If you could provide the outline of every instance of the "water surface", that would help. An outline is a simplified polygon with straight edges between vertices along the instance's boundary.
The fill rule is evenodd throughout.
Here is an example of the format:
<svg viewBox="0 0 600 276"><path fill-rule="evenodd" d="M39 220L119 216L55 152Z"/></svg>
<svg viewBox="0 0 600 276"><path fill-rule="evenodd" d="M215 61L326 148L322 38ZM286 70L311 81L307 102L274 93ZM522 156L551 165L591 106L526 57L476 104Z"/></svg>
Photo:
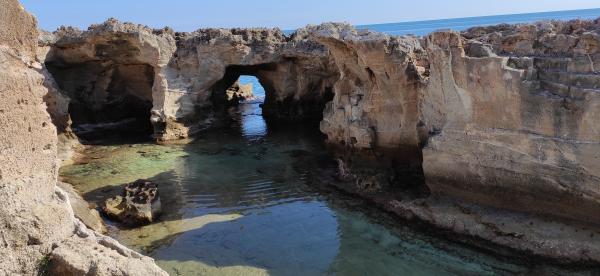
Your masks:
<svg viewBox="0 0 600 276"><path fill-rule="evenodd" d="M322 137L313 124L306 127L283 126L275 127L267 125L260 114L260 94L256 100L231 109L232 122L229 127L207 131L191 144L179 145L129 144L91 147L86 153L89 158L78 164L61 168L61 177L72 184L90 201L98 203L119 192L123 184L141 178L147 178L158 183L164 211L160 221L140 228L126 229L109 222L110 234L124 244L156 259L156 263L172 275L501 275L532 272L535 267L516 264L442 239L420 233L398 221L370 208L355 199L322 194L310 185L315 169L335 166L322 144Z"/></svg>
<svg viewBox="0 0 600 276"><path fill-rule="evenodd" d="M600 17L600 8L595 9L588 9L544 12L500 15L472 17L443 19L403 22L376 24L357 25L356 29L366 29L386 33L390 35L406 35L411 34L421 36L426 35L435 31L449 29L456 31L462 31L472 27L502 24L532 23L537 21L556 20L589 19L595 19ZM289 35L295 31L292 30L283 32Z"/></svg>

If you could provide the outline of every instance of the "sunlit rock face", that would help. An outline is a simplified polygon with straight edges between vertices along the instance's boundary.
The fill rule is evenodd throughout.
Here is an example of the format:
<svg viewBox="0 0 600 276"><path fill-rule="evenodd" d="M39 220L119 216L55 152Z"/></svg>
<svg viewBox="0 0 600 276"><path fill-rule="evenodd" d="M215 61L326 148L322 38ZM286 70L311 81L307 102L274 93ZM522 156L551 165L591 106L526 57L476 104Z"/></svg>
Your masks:
<svg viewBox="0 0 600 276"><path fill-rule="evenodd" d="M392 149L399 153L394 158L405 165L420 164L420 148L424 138L424 125L420 117L419 102L422 96L421 92L426 84L428 73L428 63L427 56L417 37L391 37L385 34L368 31L357 31L352 26L343 24L324 24L307 28L315 39L328 47L341 76L334 86L334 98L325 108L320 126L320 130L327 135L329 142L353 148L385 151L387 149Z"/></svg>
<svg viewBox="0 0 600 276"><path fill-rule="evenodd" d="M2 0L0 12L0 133L0 237L0 270L1 274L23 275L34 274L41 260L51 251L52 243L57 243L66 238L73 232L72 215L68 202L59 196L55 188L58 166L56 160L56 132L42 99L48 90L42 85L44 76L40 73L41 65L35 61L37 34L35 18L26 12L16 0Z"/></svg>
<svg viewBox="0 0 600 276"><path fill-rule="evenodd" d="M597 119L600 115L600 76L595 66L600 60L599 35L600 25L598 20L546 23L527 25L504 25L471 29L461 34L444 32L428 35L425 43L431 66L429 83L424 97L423 116L431 121L433 133L423 151L423 168L428 186L434 194L453 196L468 201L505 208L597 223L600 217L600 126Z"/></svg>
<svg viewBox="0 0 600 276"><path fill-rule="evenodd" d="M169 66L168 85L169 89L163 105L155 105L153 110L162 117L159 121L166 121L165 129L155 128L164 140L187 136L201 125L210 115L210 109L224 104L210 100L225 94L227 89L233 85L242 74L256 76L265 90L264 116L272 119L289 120L320 119L324 105L331 97L333 84L338 75L335 67L325 47L307 39L306 35L299 33L287 39L279 29L204 29L191 33L176 33L177 49Z"/></svg>
<svg viewBox="0 0 600 276"><path fill-rule="evenodd" d="M37 38L38 34L35 18L26 12L17 0L0 0L0 97L0 240L0 275L43 275L54 271L56 275L133 275L142 271L148 275L166 275L152 260L128 249L111 239L86 228L74 215L68 195L57 186L57 131L46 109L53 111L58 110L62 103L58 99L54 106L45 104L51 83L47 79L50 75L38 60ZM106 253L98 259L99 252ZM77 267L76 271L67 267ZM59 255L64 257L58 262Z"/></svg>
<svg viewBox="0 0 600 276"><path fill-rule="evenodd" d="M279 29L203 29L190 33L175 33L168 29L152 30L143 26L109 20L102 24L91 26L86 32L65 27L53 33L41 36L40 43L48 48L44 56L45 62L57 84L60 94L69 98L68 113L63 109L58 114L69 113L73 126L105 123L117 123L126 124L128 119L134 119L133 127L138 127L145 122L152 122L155 139L164 140L186 138L209 123L213 114L212 109L225 104L226 92L237 80L240 75L252 75L258 78L265 89L264 115L273 119L290 120L320 119L325 103L333 97L333 84L338 77L337 69L324 46L308 39L306 32L299 32L287 39ZM131 129L131 125L120 129Z"/></svg>
<svg viewBox="0 0 600 276"><path fill-rule="evenodd" d="M41 55L56 85L58 98L66 98L67 103L51 112L54 118L63 117L67 113L69 123L62 125L59 132L72 127L79 138L92 139L100 134L93 131L93 125L122 132L126 131L152 134L153 130L150 121L150 114L155 96L164 94L162 83L165 68L175 48L175 42L168 30L152 30L140 25L118 23L114 20L109 20L103 24L91 26L88 32L70 28L62 28L51 34L47 32L40 37Z"/></svg>
<svg viewBox="0 0 600 276"><path fill-rule="evenodd" d="M330 142L370 149L399 148L414 148L413 154L422 156L422 167L427 187L435 194L503 208L593 222L600 218L600 139L600 127L594 119L599 115L600 76L596 65L600 59L598 21L574 21L475 28L462 33L446 31L434 33L422 38L406 37L392 38L380 33L353 30L349 25L325 24L311 28L312 37L329 48L340 72L340 78L334 86L334 100L327 105L321 127ZM420 161L419 156L413 156L413 162Z"/></svg>

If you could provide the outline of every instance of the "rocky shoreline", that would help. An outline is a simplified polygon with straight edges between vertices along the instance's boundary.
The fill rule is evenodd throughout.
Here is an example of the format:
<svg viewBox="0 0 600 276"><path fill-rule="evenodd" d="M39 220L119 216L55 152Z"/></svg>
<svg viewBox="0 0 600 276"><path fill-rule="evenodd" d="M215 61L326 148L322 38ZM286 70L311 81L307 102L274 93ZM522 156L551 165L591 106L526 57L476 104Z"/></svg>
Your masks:
<svg viewBox="0 0 600 276"><path fill-rule="evenodd" d="M263 115L269 119L291 123L320 119L320 129L340 157L341 178L330 183L341 189L365 198L407 220L434 225L443 230L567 264L600 265L600 133L600 49L600 19L544 22L471 28L465 32L439 31L423 37L408 36L396 37L355 28L347 24L328 23L303 28L286 37L279 29L203 29L187 34L166 28L158 30L112 19L83 31L65 26L53 33L37 32L35 19L15 0L0 0L0 94L1 153L0 158L0 256L0 272L31 275L46 270L64 275L166 275L152 260L123 247L113 240L86 228L72 210L85 208L57 185L58 160L69 160L81 142L86 142L83 125L110 125L110 132L123 132L164 142L190 138L219 119L219 108L233 104L226 95L240 75L256 75L266 91ZM415 176L407 185L405 176ZM374 162L356 162L363 158Z"/></svg>

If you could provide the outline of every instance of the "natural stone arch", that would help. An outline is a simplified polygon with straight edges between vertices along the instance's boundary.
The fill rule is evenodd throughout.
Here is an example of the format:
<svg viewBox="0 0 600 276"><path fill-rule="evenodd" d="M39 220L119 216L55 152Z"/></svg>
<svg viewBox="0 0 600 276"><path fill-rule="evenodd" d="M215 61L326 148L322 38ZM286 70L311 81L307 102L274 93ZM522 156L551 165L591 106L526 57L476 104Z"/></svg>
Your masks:
<svg viewBox="0 0 600 276"><path fill-rule="evenodd" d="M221 105L214 101L241 75L250 75L258 78L266 92L263 114L270 119L297 121L312 119L320 120L326 103L332 98L334 82L339 78L339 72L326 47L310 39L307 34L301 32L286 38L279 29L204 29L191 33L176 33L177 48L166 70L166 89L161 100L155 99L152 118L155 128L155 135L161 139L170 140L189 137L213 122L216 115L213 111Z"/></svg>

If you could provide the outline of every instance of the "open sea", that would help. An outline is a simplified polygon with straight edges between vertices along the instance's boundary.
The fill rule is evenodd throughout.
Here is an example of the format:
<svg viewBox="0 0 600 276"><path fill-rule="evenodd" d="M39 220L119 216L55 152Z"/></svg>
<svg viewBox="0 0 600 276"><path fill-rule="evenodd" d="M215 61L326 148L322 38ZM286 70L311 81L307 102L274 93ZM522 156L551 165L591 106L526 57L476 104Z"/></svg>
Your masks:
<svg viewBox="0 0 600 276"><path fill-rule="evenodd" d="M444 19L404 22L362 25L357 25L356 29L367 29L386 33L390 35L406 35L411 34L421 36L438 30L451 29L457 31L461 31L473 27L478 26L495 25L504 23L508 24L525 23L529 23L538 21L553 20L590 19L595 19L600 17L600 8L588 9L531 13L487 16ZM293 30L283 32L290 35ZM597 5L600 7L600 1Z"/></svg>

